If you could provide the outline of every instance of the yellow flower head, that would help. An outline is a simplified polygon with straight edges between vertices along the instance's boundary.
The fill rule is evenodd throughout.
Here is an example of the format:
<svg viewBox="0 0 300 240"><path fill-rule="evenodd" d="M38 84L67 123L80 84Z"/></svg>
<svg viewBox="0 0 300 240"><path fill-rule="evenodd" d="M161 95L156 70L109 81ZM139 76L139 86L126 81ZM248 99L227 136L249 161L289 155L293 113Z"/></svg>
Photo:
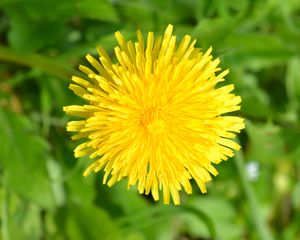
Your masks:
<svg viewBox="0 0 300 240"><path fill-rule="evenodd" d="M154 200L159 200L159 189L163 192L164 203L169 204L171 196L175 204L180 204L179 191L183 188L189 194L193 193L190 180L194 179L202 193L206 192L205 183L211 180L211 175L218 175L217 171L212 165L235 155L231 149L240 149L239 145L228 139L233 137L244 128L244 119L234 116L222 116L222 114L235 111L240 109L241 98L230 93L234 88L233 84L216 88L218 82L224 81L224 77L229 71L218 72L219 59L212 59L211 48L204 53L198 48L194 47L196 40L192 40L190 35L185 35L180 44L176 46L176 37L172 35L173 26L169 25L162 37L154 38L154 33L149 31L146 44L140 31L137 31L137 42L126 41L119 31L115 33L119 46L114 48L117 63L113 63L108 55L102 48L98 48L99 60L90 55L86 57L94 69L83 66L79 67L81 71L87 75L86 79L74 76L69 88L76 94L87 101L87 105L80 106L76 105L64 107L64 111L70 115L82 117L83 120L69 122L66 130L77 133L71 139L86 139L74 150L76 158L88 155L95 161L84 171L84 176L89 175L92 171L97 172L103 168L105 173L103 183L111 186L122 179L127 177L128 185L137 185L139 193L152 194Z"/></svg>

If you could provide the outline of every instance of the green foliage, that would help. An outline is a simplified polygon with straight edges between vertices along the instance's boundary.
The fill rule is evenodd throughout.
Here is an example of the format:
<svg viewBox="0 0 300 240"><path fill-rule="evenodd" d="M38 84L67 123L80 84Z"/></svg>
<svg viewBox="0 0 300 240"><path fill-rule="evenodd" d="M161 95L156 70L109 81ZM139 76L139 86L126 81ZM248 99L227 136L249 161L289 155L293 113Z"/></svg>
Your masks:
<svg viewBox="0 0 300 240"><path fill-rule="evenodd" d="M35 130L30 122L26 117L9 112L5 110L0 111L1 152L0 154L1 164L5 170L3 182L5 187L19 195L28 201L31 201L44 208L54 208L54 203L50 183L46 167L47 155L49 148L46 141L36 134Z"/></svg>
<svg viewBox="0 0 300 240"><path fill-rule="evenodd" d="M300 169L300 72L300 3L296 0L282 1L264 0L233 0L229 1L207 0L168 0L113 0L0 0L0 211L1 239L126 239L130 240L147 239L171 240L176 239L209 239L216 235L216 239L228 240L251 239L280 239L287 240L300 238L300 187L299 183ZM101 45L111 54L116 43L113 32L120 30L127 38L133 38L137 27L144 32L153 31L157 34L162 33L168 23L173 23L179 40L186 33L197 38L197 46L205 50L212 45L214 56L220 57L222 68L230 68L230 73L226 80L235 84L235 92L242 96L242 109L238 114L246 118L246 128L240 139L243 148L236 158L221 164L217 167L220 173L208 187L208 195L202 195L195 189L192 196L182 195L183 203L178 207L163 206L147 197L139 196L135 188L127 190L125 181L110 188L101 184L102 173L83 178L82 173L91 160L87 158L74 159L73 152L74 146L65 130L65 124L69 119L62 111L62 106L81 103L68 89L68 82L78 65L85 63L84 54L96 54L96 46Z"/></svg>

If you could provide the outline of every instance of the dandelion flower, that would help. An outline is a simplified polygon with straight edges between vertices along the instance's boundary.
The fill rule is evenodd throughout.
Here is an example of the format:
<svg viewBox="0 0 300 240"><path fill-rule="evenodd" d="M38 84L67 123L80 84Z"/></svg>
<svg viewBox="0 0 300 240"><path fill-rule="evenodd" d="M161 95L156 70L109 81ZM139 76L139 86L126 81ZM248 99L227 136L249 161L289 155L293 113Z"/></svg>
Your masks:
<svg viewBox="0 0 300 240"><path fill-rule="evenodd" d="M162 37L154 38L153 32L149 32L145 43L141 32L137 30L137 42L126 41L120 32L114 33L119 45L113 49L118 63L113 63L109 56L102 48L98 48L99 60L87 54L86 58L93 68L82 66L78 68L88 77L84 79L74 75L69 87L75 94L87 101L86 105L75 105L63 107L67 114L83 118L82 120L70 121L67 126L67 131L76 132L72 140L83 139L83 143L77 146L75 150L75 157L81 157L87 155L94 160L86 170L83 176L87 176L92 172L104 171L103 183L111 186L122 179L127 177L128 187L135 184L140 194L152 194L154 200L158 201L161 189L165 205L169 203L171 197L175 205L180 204L179 191L183 189L189 194L193 193L191 183L194 178L202 193L206 192L206 183L211 180L211 175L218 175L217 171L213 165L234 155L233 149L238 151L239 145L231 140L244 126L244 121L241 117L222 115L240 109L241 98L231 93L234 88L232 84L217 88L216 84L223 81L228 70L223 71L218 67L219 59L213 59L210 47L205 53L194 47L196 40L192 40L191 36L185 35L180 43L176 45L176 37L172 35L173 26L169 24Z"/></svg>

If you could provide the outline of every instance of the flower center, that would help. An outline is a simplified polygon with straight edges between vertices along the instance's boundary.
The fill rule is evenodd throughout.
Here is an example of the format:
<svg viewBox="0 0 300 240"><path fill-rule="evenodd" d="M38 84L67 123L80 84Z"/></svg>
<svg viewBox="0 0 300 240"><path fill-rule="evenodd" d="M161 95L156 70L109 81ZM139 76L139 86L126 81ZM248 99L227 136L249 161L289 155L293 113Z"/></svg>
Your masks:
<svg viewBox="0 0 300 240"><path fill-rule="evenodd" d="M159 109L155 108L149 108L143 112L141 119L141 124L149 133L153 134L157 134L162 133L165 128L165 122L161 117L161 112Z"/></svg>

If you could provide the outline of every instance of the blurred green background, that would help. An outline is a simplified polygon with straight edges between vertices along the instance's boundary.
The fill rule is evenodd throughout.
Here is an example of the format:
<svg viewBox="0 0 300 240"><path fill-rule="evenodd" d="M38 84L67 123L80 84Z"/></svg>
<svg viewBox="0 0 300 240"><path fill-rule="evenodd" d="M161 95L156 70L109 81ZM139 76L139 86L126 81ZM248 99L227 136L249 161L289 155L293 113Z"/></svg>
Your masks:
<svg viewBox="0 0 300 240"><path fill-rule="evenodd" d="M173 240L200 239L275 239L292 240L300 239L300 100L300 0L208 0L204 1L190 0L135 0L0 0L0 205L1 239L75 239L125 239L129 240L150 239ZM197 46L206 50L213 45L213 55L221 58L221 67L231 69L227 80L236 86L235 93L242 96L242 109L238 114L246 118L246 130L239 136L243 149L236 157L216 166L220 173L208 186L208 194L202 196L195 186L192 196L182 195L182 206L165 206L160 202L154 203L151 197L139 196L136 189L126 190L126 181L120 182L110 189L101 183L102 173L94 174L87 178L81 177L85 167L92 161L87 158L74 159L73 150L76 145L65 130L66 122L71 119L62 112L62 106L83 103L67 89L71 76L76 73L78 64L87 64L83 57L88 53L96 55L96 47L101 44L111 55L116 42L113 32L120 30L126 37L135 39L135 31L139 28L145 33L152 31L160 35L169 23L174 25L176 35L180 38L187 33L197 38Z"/></svg>

